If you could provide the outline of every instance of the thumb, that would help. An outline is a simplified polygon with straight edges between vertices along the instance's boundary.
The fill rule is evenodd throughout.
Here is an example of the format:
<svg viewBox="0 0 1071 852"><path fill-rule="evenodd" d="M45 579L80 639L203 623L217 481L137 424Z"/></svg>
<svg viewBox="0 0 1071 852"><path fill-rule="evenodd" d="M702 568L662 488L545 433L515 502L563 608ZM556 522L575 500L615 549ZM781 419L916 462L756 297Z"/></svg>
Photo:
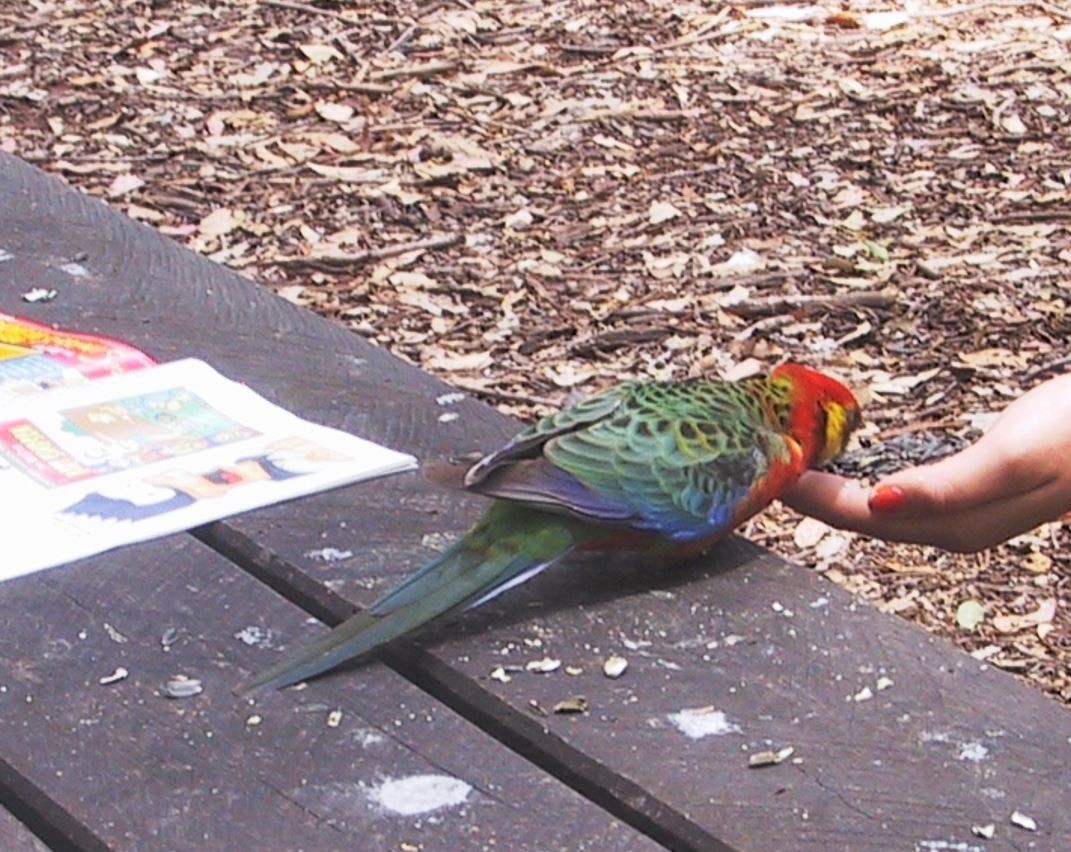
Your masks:
<svg viewBox="0 0 1071 852"><path fill-rule="evenodd" d="M919 475L916 468L897 473L880 481L871 488L867 498L867 506L871 513L877 516L917 515L941 510L946 499L945 495L937 493L932 481L925 474Z"/></svg>

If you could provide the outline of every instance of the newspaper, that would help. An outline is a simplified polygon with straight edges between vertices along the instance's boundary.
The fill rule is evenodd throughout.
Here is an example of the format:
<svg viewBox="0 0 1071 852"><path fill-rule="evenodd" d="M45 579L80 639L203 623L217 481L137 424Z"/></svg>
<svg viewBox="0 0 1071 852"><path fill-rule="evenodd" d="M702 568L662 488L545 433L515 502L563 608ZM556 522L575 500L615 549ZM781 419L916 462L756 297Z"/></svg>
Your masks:
<svg viewBox="0 0 1071 852"><path fill-rule="evenodd" d="M334 429L310 423L266 401L247 387L226 379L202 361L188 359L156 365L138 350L96 337L105 348L83 353L84 336L58 333L80 356L72 360L60 347L11 343L11 316L0 314L0 370L0 524L5 555L0 565L0 581L114 548L187 529L219 518L341 485L415 467L415 458Z"/></svg>
<svg viewBox="0 0 1071 852"><path fill-rule="evenodd" d="M108 338L53 329L29 320L0 312L0 406L12 398L34 394L53 388L84 384L97 378L147 367L156 363L148 355L128 345Z"/></svg>

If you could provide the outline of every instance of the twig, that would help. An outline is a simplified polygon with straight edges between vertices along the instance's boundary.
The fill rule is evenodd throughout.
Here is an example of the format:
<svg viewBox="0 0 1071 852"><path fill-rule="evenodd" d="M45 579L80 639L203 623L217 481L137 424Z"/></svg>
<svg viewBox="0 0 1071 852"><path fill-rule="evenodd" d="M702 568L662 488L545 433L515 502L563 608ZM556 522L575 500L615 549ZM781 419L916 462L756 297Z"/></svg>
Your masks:
<svg viewBox="0 0 1071 852"><path fill-rule="evenodd" d="M381 81L407 77L423 78L449 72L455 69L459 63L452 61L438 61L423 64L406 66L370 73L367 79Z"/></svg>
<svg viewBox="0 0 1071 852"><path fill-rule="evenodd" d="M881 441L885 441L899 436L918 432L936 430L945 430L962 425L962 420L954 418L943 418L945 419L929 420L892 427L878 432L874 439Z"/></svg>
<svg viewBox="0 0 1071 852"><path fill-rule="evenodd" d="M776 285L788 279L788 272L776 271L770 273L732 276L710 280L705 278L685 277L677 280L681 291L694 287L701 287L708 291L713 290L730 290L737 287L760 288ZM680 307L654 307L643 303L615 310L608 315L607 320L637 320L650 317L685 317L710 313L709 309L701 304L690 301ZM753 300L753 302L774 301L815 298L827 301L838 297L816 297L788 296L777 297L773 300ZM606 281L609 276L586 276L593 280ZM564 274L568 278L581 278L566 270ZM735 306L728 306L723 309L733 312Z"/></svg>
<svg viewBox="0 0 1071 852"><path fill-rule="evenodd" d="M970 14L995 8L1025 9L1031 7L1038 7L1048 14L1066 20L1071 20L1071 12L1060 9L1055 4L1039 0L987 0L987 2L945 8L921 12L918 17L935 18Z"/></svg>
<svg viewBox="0 0 1071 852"><path fill-rule="evenodd" d="M1025 374L1022 381L1029 381L1049 373L1055 372L1071 364L1071 355L1067 355L1059 358L1044 365L1035 368Z"/></svg>
<svg viewBox="0 0 1071 852"><path fill-rule="evenodd" d="M673 49L688 46L706 41L712 40L727 34L720 31L710 32L725 21L730 11L730 6L726 5L715 15L693 33L675 40L656 45L655 50Z"/></svg>
<svg viewBox="0 0 1071 852"><path fill-rule="evenodd" d="M789 314L781 314L766 317L756 321L734 335L734 341L741 342L748 340L754 336L778 329L793 322L793 317Z"/></svg>
<svg viewBox="0 0 1071 852"><path fill-rule="evenodd" d="M912 15L918 18L940 18L971 14L996 8L1024 9L1031 7L1037 7L1049 14L1067 20L1071 20L1071 13L1063 10L1045 0L987 0L987 2L941 8L918 12ZM733 6L760 7L779 4L784 0L733 0Z"/></svg>
<svg viewBox="0 0 1071 852"><path fill-rule="evenodd" d="M364 94L375 95L384 95L393 93L396 89L396 87L384 84L355 82L348 84L336 84L336 88L348 91L352 91Z"/></svg>
<svg viewBox="0 0 1071 852"><path fill-rule="evenodd" d="M670 122L682 120L687 120L700 119L706 116L707 112L701 109L692 109L690 110L647 110L637 111L632 117L638 121L663 122Z"/></svg>
<svg viewBox="0 0 1071 852"><path fill-rule="evenodd" d="M726 167L721 164L707 164L693 169L683 169L651 175L648 179L651 180L661 181L689 177L693 177L713 172L724 171Z"/></svg>
<svg viewBox="0 0 1071 852"><path fill-rule="evenodd" d="M1041 0L1034 0L1034 3L1027 5L1034 5L1040 8L1049 15L1071 21L1071 11L1061 9L1053 3L1045 2Z"/></svg>
<svg viewBox="0 0 1071 852"><path fill-rule="evenodd" d="M450 382L463 388L474 396L486 398L503 402L533 405L539 405L549 407L556 407L560 404L554 400L545 397L509 392L490 387L483 387L467 383L462 377L451 377Z"/></svg>
<svg viewBox="0 0 1071 852"><path fill-rule="evenodd" d="M374 261L407 253L411 251L440 249L452 246L461 241L462 237L458 234L449 234L408 242L391 244L375 249L343 255L328 255L313 257L285 257L275 258L273 262L277 265L312 268L327 272L339 272Z"/></svg>
<svg viewBox="0 0 1071 852"><path fill-rule="evenodd" d="M1071 209L1056 209L1054 210L1020 211L1016 211L991 217L991 223L998 224L1031 223L1044 222L1062 222L1071 221Z"/></svg>
<svg viewBox="0 0 1071 852"><path fill-rule="evenodd" d="M563 51L576 54L602 56L615 54L619 51L629 51L635 49L647 50L652 49L658 51L675 49L713 40L736 33L727 33L719 30L710 32L725 21L729 13L729 7L726 6L715 16L708 21L695 32L677 39L661 43L649 48L645 45L627 44L613 46L574 44L564 44L560 46Z"/></svg>
<svg viewBox="0 0 1071 852"><path fill-rule="evenodd" d="M418 30L417 24L413 23L406 30L387 47L384 52L389 53L399 49L408 43Z"/></svg>
<svg viewBox="0 0 1071 852"><path fill-rule="evenodd" d="M354 30L359 28L351 27L345 31L334 35L334 41L341 47L343 52L354 62L360 62L361 52L360 47L349 40L348 35ZM360 74L356 79L360 82Z"/></svg>
<svg viewBox="0 0 1071 852"><path fill-rule="evenodd" d="M584 355L591 354L597 351L604 351L646 342L660 341L673 333L673 329L669 327L642 327L640 328L612 330L600 333L594 336L572 342L567 348L568 353L574 355Z"/></svg>
<svg viewBox="0 0 1071 852"><path fill-rule="evenodd" d="M644 109L638 104L630 104L622 106L597 110L577 118L576 121L585 123L618 118L631 118L642 121L666 121L689 120L703 117L706 112L700 109L688 110L674 110Z"/></svg>
<svg viewBox="0 0 1071 852"><path fill-rule="evenodd" d="M754 273L718 278L703 284L708 289L731 290L737 287L745 287L750 289L770 287L784 282L790 278L788 271L778 270L768 272Z"/></svg>
<svg viewBox="0 0 1071 852"><path fill-rule="evenodd" d="M357 21L339 12L289 0L263 0L265 5L316 15L332 18L343 21L349 24L355 24Z"/></svg>
<svg viewBox="0 0 1071 852"><path fill-rule="evenodd" d="M896 303L895 295L887 291L861 291L838 295L790 295L751 299L734 304L722 305L724 311L745 317L754 317L810 309L855 307L888 308Z"/></svg>
<svg viewBox="0 0 1071 852"><path fill-rule="evenodd" d="M582 55L601 56L606 56L614 54L626 46L608 46L573 44L561 44L560 49L564 52Z"/></svg>

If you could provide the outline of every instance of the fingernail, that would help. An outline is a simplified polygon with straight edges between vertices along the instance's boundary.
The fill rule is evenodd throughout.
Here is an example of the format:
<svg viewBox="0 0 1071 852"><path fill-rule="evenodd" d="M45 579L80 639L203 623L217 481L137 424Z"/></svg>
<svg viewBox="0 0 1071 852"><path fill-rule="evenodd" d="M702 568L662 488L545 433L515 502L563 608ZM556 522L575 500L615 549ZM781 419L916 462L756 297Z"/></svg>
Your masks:
<svg viewBox="0 0 1071 852"><path fill-rule="evenodd" d="M871 510L881 513L892 514L901 511L906 506L907 496L903 488L895 485L878 485L874 490L869 499L868 504Z"/></svg>

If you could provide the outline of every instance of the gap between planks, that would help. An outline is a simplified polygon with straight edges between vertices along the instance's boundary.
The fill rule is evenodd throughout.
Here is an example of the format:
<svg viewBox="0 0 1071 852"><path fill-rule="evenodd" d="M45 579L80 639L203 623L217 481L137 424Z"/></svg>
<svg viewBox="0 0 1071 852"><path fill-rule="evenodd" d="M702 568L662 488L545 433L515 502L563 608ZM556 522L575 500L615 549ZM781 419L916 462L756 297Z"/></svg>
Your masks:
<svg viewBox="0 0 1071 852"><path fill-rule="evenodd" d="M488 735L622 821L667 848L684 852L736 852L733 848L656 796L573 746L415 644L398 640L373 656ZM190 530L195 538L331 628L350 617L358 608L243 533L221 521Z"/></svg>
<svg viewBox="0 0 1071 852"><path fill-rule="evenodd" d="M108 846L85 825L7 761L0 757L0 804L52 850L86 852L108 852Z"/></svg>

